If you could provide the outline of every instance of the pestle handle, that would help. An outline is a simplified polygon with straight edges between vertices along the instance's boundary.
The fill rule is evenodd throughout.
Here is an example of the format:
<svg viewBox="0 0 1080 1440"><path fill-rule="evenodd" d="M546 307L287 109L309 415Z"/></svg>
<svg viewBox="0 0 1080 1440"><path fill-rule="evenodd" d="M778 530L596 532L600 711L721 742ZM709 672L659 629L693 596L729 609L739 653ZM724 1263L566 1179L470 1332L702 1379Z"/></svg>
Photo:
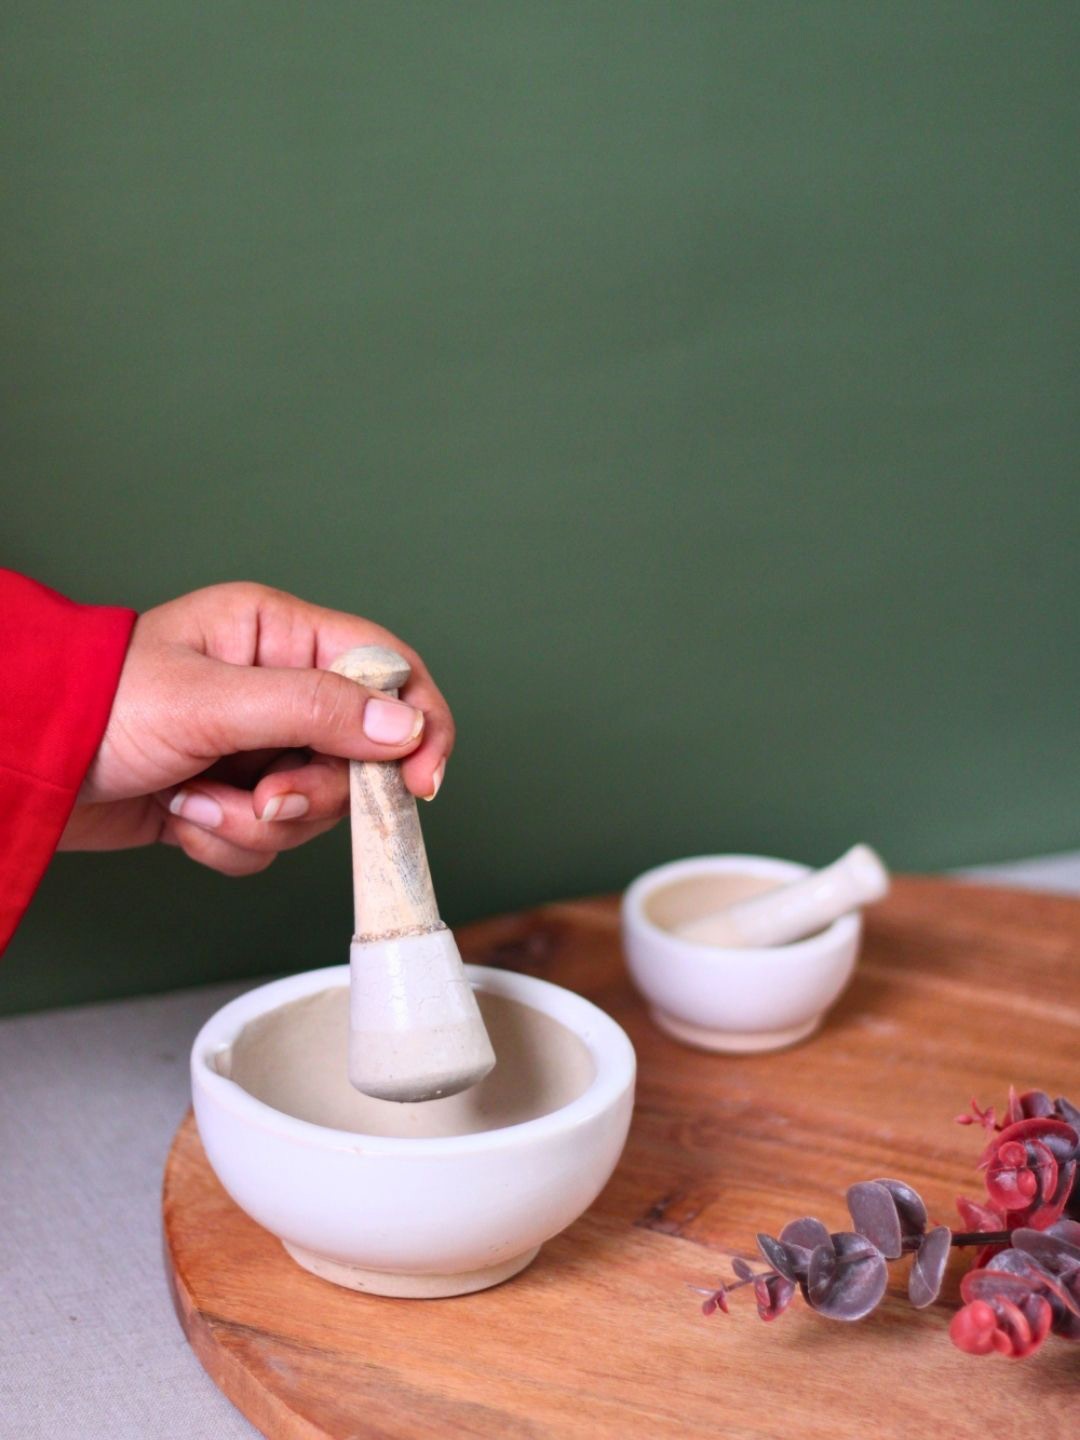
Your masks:
<svg viewBox="0 0 1080 1440"><path fill-rule="evenodd" d="M415 800L406 787L397 762L353 762L349 765L354 905L354 932L357 940L371 940L429 933L442 928L431 878ZM330 667L333 672L394 697L410 677L409 663L395 651L381 646L361 646L341 654Z"/></svg>
<svg viewBox="0 0 1080 1440"><path fill-rule="evenodd" d="M795 881L737 902L722 911L683 924L676 932L680 938L699 943L730 947L762 947L786 944L818 932L846 913L882 898L888 891L890 875L874 849L860 843L826 868Z"/></svg>
<svg viewBox="0 0 1080 1440"><path fill-rule="evenodd" d="M396 762L349 762L355 930L350 952L349 1081L361 1093L396 1102L416 1103L452 1095L479 1082L495 1065L495 1056L454 938L439 917L415 800L406 787ZM345 652L331 666L333 672L394 697L410 676L409 664L396 651L368 645Z"/></svg>

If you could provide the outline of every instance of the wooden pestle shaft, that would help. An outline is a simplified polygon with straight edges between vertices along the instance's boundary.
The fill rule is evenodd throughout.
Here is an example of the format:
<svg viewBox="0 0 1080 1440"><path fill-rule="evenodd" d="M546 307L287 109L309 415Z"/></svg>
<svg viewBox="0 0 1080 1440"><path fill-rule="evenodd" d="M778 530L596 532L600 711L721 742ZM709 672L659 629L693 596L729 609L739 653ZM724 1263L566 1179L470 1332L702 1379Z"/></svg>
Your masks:
<svg viewBox="0 0 1080 1440"><path fill-rule="evenodd" d="M478 1082L494 1067L495 1056L453 937L439 916L414 797L407 791L397 762L350 762L350 781L354 906L354 936L350 951L349 1079L355 1088L377 1098L411 1103L452 1095ZM395 696L411 674L404 658L385 647L369 646L345 652L330 669L371 689Z"/></svg>
<svg viewBox="0 0 1080 1440"><path fill-rule="evenodd" d="M406 788L398 763L350 762L350 786L355 939L363 941L426 933L442 928L418 815L416 800ZM395 698L410 676L409 665L398 653L375 645L348 651L332 663L331 671Z"/></svg>

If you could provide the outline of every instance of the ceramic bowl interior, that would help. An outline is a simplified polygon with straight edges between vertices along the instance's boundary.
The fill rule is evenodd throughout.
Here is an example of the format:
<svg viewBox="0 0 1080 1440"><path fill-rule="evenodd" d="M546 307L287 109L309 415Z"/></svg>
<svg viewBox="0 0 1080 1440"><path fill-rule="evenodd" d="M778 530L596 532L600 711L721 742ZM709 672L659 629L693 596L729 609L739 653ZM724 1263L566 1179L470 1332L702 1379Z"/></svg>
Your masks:
<svg viewBox="0 0 1080 1440"><path fill-rule="evenodd" d="M641 908L645 918L660 929L675 934L683 926L709 916L739 901L789 882L783 879L750 874L713 871L675 879L659 886L644 898Z"/></svg>
<svg viewBox="0 0 1080 1440"><path fill-rule="evenodd" d="M290 1001L248 1022L231 1046L213 1056L212 1068L258 1100L280 1113L326 1128L358 1134L405 1139L462 1136L514 1126L558 1111L583 1095L595 1077L595 1064L585 1043L566 1026L538 1010L508 997L478 991L477 998L498 1062L485 1081L457 1095L412 1106L359 1094L348 1081L349 991L343 984Z"/></svg>

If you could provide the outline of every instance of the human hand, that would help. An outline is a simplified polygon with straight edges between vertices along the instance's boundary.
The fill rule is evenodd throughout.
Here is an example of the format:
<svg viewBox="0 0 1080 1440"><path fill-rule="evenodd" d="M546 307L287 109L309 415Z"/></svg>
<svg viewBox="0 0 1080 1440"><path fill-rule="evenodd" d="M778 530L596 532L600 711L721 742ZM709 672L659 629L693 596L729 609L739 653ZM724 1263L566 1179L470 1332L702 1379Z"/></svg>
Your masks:
<svg viewBox="0 0 1080 1440"><path fill-rule="evenodd" d="M400 761L404 783L416 797L434 798L454 743L454 725L447 705L419 656L384 628L364 619L318 607L269 587L241 582L204 588L146 612L136 622L102 743L86 775L60 849L116 849L160 842L180 847L192 859L233 877L266 869L280 851L295 847L332 827L348 810L348 760ZM364 644L383 644L405 655L413 670L398 702L327 671L342 651Z"/></svg>

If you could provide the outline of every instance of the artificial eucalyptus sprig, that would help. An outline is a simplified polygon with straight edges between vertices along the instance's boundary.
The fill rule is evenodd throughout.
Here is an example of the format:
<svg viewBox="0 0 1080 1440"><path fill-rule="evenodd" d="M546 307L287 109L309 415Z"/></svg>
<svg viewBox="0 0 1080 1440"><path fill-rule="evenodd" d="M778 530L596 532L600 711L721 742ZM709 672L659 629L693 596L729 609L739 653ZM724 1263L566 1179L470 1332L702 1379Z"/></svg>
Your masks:
<svg viewBox="0 0 1080 1440"><path fill-rule="evenodd" d="M853 1230L832 1232L818 1219L805 1216L786 1225L777 1238L759 1233L756 1244L768 1268L757 1271L741 1257L731 1262L736 1279L702 1292L704 1314L728 1313L728 1296L745 1286L753 1286L760 1317L771 1322L787 1308L798 1290L811 1308L831 1319L855 1321L873 1312L886 1293L889 1263L911 1254L907 1296L916 1309L926 1308L938 1298L951 1249L980 1246L974 1265L961 1282L963 1305L949 1324L952 1342L972 1354L1000 1353L1021 1358L1034 1352L1050 1333L1080 1341L1080 1186L1076 1186L1080 1147L1080 1111L1066 1099L1051 1101L1045 1092L1010 1090L1005 1122L998 1124L993 1108L982 1109L976 1104L958 1122L980 1125L994 1135L980 1159L987 1190L987 1202L957 1201L967 1231L929 1223L927 1208L916 1190L900 1180L882 1179L857 1183L846 1192Z"/></svg>

